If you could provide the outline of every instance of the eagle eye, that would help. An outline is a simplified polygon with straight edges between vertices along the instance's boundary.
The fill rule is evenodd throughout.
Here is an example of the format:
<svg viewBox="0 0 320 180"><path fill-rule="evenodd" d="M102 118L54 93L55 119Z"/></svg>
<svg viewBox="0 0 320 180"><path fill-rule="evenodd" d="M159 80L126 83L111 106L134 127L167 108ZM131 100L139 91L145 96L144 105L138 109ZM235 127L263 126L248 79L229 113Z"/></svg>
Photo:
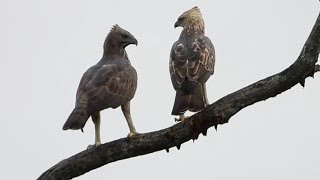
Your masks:
<svg viewBox="0 0 320 180"><path fill-rule="evenodd" d="M126 39L130 37L126 34L123 34L121 35L123 39Z"/></svg>
<svg viewBox="0 0 320 180"><path fill-rule="evenodd" d="M178 20L179 21L181 22L184 21L185 17L179 17Z"/></svg>

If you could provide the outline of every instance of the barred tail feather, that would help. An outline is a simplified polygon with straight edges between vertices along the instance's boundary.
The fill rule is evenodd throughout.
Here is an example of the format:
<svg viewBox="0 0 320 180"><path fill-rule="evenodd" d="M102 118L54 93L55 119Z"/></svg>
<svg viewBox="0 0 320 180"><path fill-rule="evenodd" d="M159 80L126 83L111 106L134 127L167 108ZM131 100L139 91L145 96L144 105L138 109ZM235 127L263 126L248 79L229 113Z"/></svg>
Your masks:
<svg viewBox="0 0 320 180"><path fill-rule="evenodd" d="M176 92L175 100L171 115L181 115L185 113L185 111L187 111L189 107L189 104L191 99L191 95L189 94L184 94L181 90L177 89Z"/></svg>
<svg viewBox="0 0 320 180"><path fill-rule="evenodd" d="M77 105L69 116L63 127L63 130L67 130L70 129L75 130L82 129L84 126L86 122L90 116L87 111L87 109L86 105L82 104L83 105L79 104L80 105Z"/></svg>
<svg viewBox="0 0 320 180"><path fill-rule="evenodd" d="M191 96L191 100L189 106L189 110L193 112L197 112L203 109L209 104L208 101L206 91L206 85L204 84L197 86L194 91L194 92Z"/></svg>
<svg viewBox="0 0 320 180"><path fill-rule="evenodd" d="M203 84L195 87L195 88L191 94L184 94L180 89L176 90L176 95L174 104L172 112L172 115L180 115L184 114L187 110L194 112L197 112L205 108L208 104L207 96L206 93L205 84Z"/></svg>
<svg viewBox="0 0 320 180"><path fill-rule="evenodd" d="M193 94L192 96L191 94L191 100L189 106L189 110L193 112L197 112L205 108L205 104L203 100L203 97L202 97L197 94Z"/></svg>

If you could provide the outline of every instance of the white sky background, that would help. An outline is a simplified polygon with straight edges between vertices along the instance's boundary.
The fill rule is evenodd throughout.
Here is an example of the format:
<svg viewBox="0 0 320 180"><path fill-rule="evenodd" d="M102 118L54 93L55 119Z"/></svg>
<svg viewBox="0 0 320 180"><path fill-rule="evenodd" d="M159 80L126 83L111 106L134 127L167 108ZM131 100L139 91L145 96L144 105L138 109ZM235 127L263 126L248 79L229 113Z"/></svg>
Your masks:
<svg viewBox="0 0 320 180"><path fill-rule="evenodd" d="M264 1L244 0L158 1L82 1L78 0L62 1L35 1L0 0L0 80L1 84L0 97L0 141L2 145L0 156L0 179L35 179L43 172L61 160L81 151L94 142L94 129L91 120L87 122L84 131L62 131L62 126L73 108L76 90L80 79L85 70L100 60L104 40L112 25L116 23L133 34L138 40L139 46L129 46L127 50L129 57L139 76L138 87L131 109L134 122L139 132L148 132L171 126L176 122L170 114L175 94L170 81L168 69L169 53L173 42L178 39L181 28L174 29L173 25L181 13L197 4L200 8L206 23L206 33L212 40L216 48L216 73L207 81L208 98L211 103L228 94L261 79L279 72L294 62L310 32L319 12L319 0L274 0ZM308 78L304 89L297 85L288 91L274 98L258 103L243 110L231 118L229 123L218 127L218 133L213 128L209 129L207 137L200 136L198 141L184 143L179 151L175 148L170 149L170 153L162 151L113 163L90 172L78 178L82 180L97 179L146 179L161 180L165 178L176 179L210 179L227 180L240 179L253 180L286 179L297 180L304 179L315 180L320 178L320 136L319 105L320 77L318 73L314 79ZM109 109L102 112L102 141L106 142L125 137L129 131L127 125L120 109L113 110Z"/></svg>

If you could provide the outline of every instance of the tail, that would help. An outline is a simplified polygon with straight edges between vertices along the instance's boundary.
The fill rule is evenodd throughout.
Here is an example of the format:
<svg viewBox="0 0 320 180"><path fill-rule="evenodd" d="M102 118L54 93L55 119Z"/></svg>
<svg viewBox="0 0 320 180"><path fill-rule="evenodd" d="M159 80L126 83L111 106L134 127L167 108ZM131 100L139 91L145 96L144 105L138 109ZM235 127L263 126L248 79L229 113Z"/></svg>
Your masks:
<svg viewBox="0 0 320 180"><path fill-rule="evenodd" d="M69 116L63 127L63 130L67 130L69 129L76 130L80 129L83 131L82 129L84 126L90 115L89 114L87 110L87 106L83 104L79 104L81 105L77 105Z"/></svg>
<svg viewBox="0 0 320 180"><path fill-rule="evenodd" d="M200 85L196 86L192 93L188 94L183 93L183 91L179 89L176 90L176 95L174 104L173 109L171 114L174 115L180 115L184 114L187 110L194 112L197 112L205 108L208 104L207 96L206 93L206 89L205 84Z"/></svg>

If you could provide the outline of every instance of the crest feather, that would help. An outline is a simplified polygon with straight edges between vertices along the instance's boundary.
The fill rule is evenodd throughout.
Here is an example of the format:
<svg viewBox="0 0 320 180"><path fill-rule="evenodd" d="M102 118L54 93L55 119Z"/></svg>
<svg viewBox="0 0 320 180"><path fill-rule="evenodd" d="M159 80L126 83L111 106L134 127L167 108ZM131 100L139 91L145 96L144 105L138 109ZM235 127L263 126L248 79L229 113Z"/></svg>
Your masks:
<svg viewBox="0 0 320 180"><path fill-rule="evenodd" d="M118 31L122 29L118 24L117 24L113 25L113 26L110 31L110 32L117 31Z"/></svg>

